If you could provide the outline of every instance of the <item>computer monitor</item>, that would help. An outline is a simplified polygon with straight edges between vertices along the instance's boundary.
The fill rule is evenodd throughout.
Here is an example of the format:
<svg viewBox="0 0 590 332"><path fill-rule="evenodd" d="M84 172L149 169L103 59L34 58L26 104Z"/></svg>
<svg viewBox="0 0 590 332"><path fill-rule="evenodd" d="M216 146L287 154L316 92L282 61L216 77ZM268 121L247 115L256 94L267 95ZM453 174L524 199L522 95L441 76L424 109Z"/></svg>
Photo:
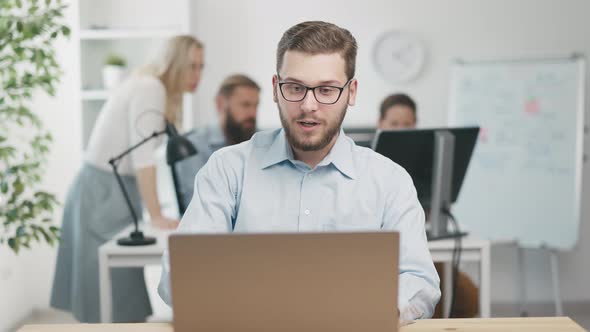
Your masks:
<svg viewBox="0 0 590 332"><path fill-rule="evenodd" d="M373 127L347 127L343 129L344 133L354 141L357 145L365 147L371 147L377 130Z"/></svg>
<svg viewBox="0 0 590 332"><path fill-rule="evenodd" d="M453 237L461 234L447 233L447 216L451 203L456 201L478 136L479 127L460 127L458 128L443 128L377 131L373 144L374 150L392 160L406 169L412 178L417 191L419 201L429 213L432 226L429 239Z"/></svg>

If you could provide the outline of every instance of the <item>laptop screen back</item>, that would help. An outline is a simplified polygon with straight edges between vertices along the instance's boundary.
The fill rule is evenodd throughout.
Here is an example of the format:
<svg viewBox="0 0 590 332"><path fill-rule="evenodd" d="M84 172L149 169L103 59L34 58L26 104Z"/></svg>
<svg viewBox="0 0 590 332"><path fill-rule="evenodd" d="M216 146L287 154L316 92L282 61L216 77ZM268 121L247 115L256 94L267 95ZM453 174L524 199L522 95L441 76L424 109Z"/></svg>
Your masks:
<svg viewBox="0 0 590 332"><path fill-rule="evenodd" d="M378 232L374 233L327 233L190 235L186 234L172 235L169 244L170 254L172 295L175 332L193 331L298 331L356 331L388 332L397 331L397 302L399 234L394 232Z"/></svg>

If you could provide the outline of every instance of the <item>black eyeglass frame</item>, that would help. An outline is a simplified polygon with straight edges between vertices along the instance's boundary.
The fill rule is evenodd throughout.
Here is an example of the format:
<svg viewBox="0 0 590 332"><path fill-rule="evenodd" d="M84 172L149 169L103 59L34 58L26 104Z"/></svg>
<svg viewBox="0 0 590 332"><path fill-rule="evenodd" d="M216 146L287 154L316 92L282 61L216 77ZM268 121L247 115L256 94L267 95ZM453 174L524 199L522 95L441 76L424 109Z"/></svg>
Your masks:
<svg viewBox="0 0 590 332"><path fill-rule="evenodd" d="M328 105L332 105L338 102L341 96L344 89L351 83L354 78L351 78L341 87L326 85L322 85L313 87L309 87L303 84L295 82L278 82L279 90L283 98L289 102L299 102L305 99L309 90L311 90L313 94L316 101L321 104ZM284 84L296 84L301 86L306 89L306 90L302 98L298 100L290 100L285 97L284 93L282 88ZM334 102L330 103L326 103L319 101L315 92L317 88L334 88L339 90L338 96ZM280 81L280 77L277 72L277 77L279 81Z"/></svg>

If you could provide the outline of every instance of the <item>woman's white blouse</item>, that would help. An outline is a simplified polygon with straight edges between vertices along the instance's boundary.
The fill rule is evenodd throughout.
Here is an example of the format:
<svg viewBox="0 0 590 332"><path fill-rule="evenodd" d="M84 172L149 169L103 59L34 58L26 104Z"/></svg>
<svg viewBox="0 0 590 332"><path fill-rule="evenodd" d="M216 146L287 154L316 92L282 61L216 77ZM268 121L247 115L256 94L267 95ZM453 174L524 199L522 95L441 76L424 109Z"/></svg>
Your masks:
<svg viewBox="0 0 590 332"><path fill-rule="evenodd" d="M113 157L118 155L143 139L149 136L155 131L161 131L164 127L164 115L166 100L166 89L159 79L146 75L131 77L111 92L111 96L102 108L98 117L87 147L85 155L85 161L101 169L108 170L112 169L108 162ZM136 170L155 165L156 161L155 150L162 140L158 138L146 143L121 160L118 168L120 173L130 175L134 174Z"/></svg>

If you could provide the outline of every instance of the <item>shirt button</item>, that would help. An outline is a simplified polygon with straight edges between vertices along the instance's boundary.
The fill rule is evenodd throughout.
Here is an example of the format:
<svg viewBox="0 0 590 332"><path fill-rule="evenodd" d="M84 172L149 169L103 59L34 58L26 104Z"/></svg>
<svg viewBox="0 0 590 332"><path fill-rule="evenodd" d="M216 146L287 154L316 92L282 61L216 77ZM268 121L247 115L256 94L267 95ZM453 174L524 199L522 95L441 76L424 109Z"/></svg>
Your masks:
<svg viewBox="0 0 590 332"><path fill-rule="evenodd" d="M305 215L309 215L310 214L310 210L308 209L307 208L304 212Z"/></svg>

